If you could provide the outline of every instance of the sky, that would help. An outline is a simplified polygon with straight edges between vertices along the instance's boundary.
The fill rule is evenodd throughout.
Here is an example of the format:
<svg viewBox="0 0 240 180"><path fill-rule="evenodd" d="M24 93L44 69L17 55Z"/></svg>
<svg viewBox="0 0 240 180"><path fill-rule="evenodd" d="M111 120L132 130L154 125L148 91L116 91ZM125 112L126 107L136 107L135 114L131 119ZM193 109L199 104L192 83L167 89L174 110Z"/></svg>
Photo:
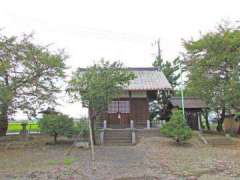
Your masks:
<svg viewBox="0 0 240 180"><path fill-rule="evenodd" d="M164 60L171 61L185 51L182 45L183 40L195 39L199 38L199 34L213 30L223 20L228 20L234 22L240 20L240 1L236 0L141 0L39 0L1 0L0 21L0 27L3 33L11 35L19 35L22 33L35 33L36 42L43 44L52 44L51 48L56 49L60 49L64 48L69 57L65 63L73 70L79 67L84 67L89 66L101 58L104 58L111 61L118 60L122 61L126 66L137 67L142 67L151 66L158 49L154 43L159 38L161 43L162 56ZM62 104L58 109L74 117L78 117L86 115L87 111L81 108L81 104L70 104L66 100L62 100Z"/></svg>

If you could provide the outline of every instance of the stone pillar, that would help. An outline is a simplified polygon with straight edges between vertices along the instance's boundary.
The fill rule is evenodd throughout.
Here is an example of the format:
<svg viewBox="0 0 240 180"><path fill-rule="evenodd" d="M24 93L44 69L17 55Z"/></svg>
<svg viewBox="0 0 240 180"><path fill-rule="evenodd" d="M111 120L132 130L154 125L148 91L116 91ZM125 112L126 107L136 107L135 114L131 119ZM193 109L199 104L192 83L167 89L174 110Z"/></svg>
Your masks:
<svg viewBox="0 0 240 180"><path fill-rule="evenodd" d="M103 129L106 129L107 127L107 121L105 119L103 122Z"/></svg>
<svg viewBox="0 0 240 180"><path fill-rule="evenodd" d="M150 120L147 120L147 129L150 129Z"/></svg>
<svg viewBox="0 0 240 180"><path fill-rule="evenodd" d="M100 132L100 144L102 144L103 146L104 142L104 130Z"/></svg>
<svg viewBox="0 0 240 180"><path fill-rule="evenodd" d="M136 143L136 135L135 131L132 131L132 145L135 145Z"/></svg>
<svg viewBox="0 0 240 180"><path fill-rule="evenodd" d="M132 120L130 120L130 128L133 129L134 127L134 121Z"/></svg>

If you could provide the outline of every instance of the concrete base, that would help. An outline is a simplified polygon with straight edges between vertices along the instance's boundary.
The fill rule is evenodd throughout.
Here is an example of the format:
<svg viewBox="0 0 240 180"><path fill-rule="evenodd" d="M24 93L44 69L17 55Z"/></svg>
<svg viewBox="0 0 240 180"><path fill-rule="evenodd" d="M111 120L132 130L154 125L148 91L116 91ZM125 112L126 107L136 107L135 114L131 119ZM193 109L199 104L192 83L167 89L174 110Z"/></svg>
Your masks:
<svg viewBox="0 0 240 180"><path fill-rule="evenodd" d="M75 141L74 146L78 148L89 149L89 142L76 142Z"/></svg>
<svg viewBox="0 0 240 180"><path fill-rule="evenodd" d="M103 145L104 143L104 131L101 131L100 134L100 144Z"/></svg>
<svg viewBox="0 0 240 180"><path fill-rule="evenodd" d="M132 131L132 145L135 145L136 143L136 135L135 131Z"/></svg>

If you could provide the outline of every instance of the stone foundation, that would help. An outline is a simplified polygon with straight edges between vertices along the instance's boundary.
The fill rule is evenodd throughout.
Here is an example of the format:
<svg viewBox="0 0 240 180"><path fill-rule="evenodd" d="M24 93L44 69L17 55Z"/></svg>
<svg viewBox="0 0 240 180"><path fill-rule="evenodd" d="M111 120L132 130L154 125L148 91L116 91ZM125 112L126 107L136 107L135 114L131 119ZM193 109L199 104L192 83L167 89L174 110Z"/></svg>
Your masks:
<svg viewBox="0 0 240 180"><path fill-rule="evenodd" d="M137 141L140 141L138 140L144 137L159 137L160 135L160 129L158 128L153 128L149 129L137 129L136 132Z"/></svg>

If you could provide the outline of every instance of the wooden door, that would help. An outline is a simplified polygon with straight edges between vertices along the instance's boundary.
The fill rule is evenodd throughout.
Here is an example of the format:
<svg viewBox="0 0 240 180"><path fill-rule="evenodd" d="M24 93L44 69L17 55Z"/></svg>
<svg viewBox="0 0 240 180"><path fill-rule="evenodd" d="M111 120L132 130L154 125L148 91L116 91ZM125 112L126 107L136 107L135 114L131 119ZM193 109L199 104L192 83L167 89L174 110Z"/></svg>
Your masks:
<svg viewBox="0 0 240 180"><path fill-rule="evenodd" d="M131 115L132 121L133 119L135 123L135 127L139 128L143 128L147 127L147 121L149 118L149 112L148 108L149 108L147 99L145 98L133 98L131 101Z"/></svg>
<svg viewBox="0 0 240 180"><path fill-rule="evenodd" d="M108 114L108 127L113 128L129 128L130 126L129 111L129 101L123 100L125 101L113 101L112 104L109 105Z"/></svg>

